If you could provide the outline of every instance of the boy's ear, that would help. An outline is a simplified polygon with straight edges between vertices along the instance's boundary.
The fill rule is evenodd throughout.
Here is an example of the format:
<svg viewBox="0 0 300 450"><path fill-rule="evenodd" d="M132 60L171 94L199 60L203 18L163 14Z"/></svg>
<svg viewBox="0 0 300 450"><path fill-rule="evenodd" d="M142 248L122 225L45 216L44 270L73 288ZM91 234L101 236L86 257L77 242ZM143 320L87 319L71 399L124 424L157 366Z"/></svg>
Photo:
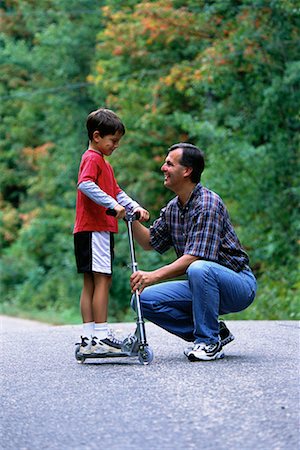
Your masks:
<svg viewBox="0 0 300 450"><path fill-rule="evenodd" d="M100 134L101 133L97 130L96 129L93 133L93 140L96 142L98 142L101 137Z"/></svg>

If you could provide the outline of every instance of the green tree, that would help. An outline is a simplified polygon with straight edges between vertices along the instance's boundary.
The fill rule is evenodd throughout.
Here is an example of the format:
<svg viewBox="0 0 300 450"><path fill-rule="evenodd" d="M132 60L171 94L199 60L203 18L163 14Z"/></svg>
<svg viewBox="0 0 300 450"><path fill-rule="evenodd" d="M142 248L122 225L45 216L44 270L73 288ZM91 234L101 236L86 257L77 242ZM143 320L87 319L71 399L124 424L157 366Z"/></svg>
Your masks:
<svg viewBox="0 0 300 450"><path fill-rule="evenodd" d="M2 257L2 280L5 294L3 298L7 311L13 311L14 305L21 305L25 309L44 309L51 308L64 309L77 307L79 294L79 281L76 276L73 254L72 229L74 218L77 172L81 154L86 144L85 119L87 113L95 107L93 99L89 96L87 79L96 38L100 25L102 2L47 0L39 2L12 0L1 11L2 32L0 37L1 47L1 70L4 75L1 79L0 91L1 99L1 121L0 125L1 147L1 186L2 198L1 234L4 251Z"/></svg>
<svg viewBox="0 0 300 450"><path fill-rule="evenodd" d="M169 1L131 2L129 6L118 8L110 1L104 9L107 24L98 36L98 52L93 75L90 79L95 85L95 96L120 112L131 132L115 159L115 166L126 184L133 183L139 198L155 213L168 196L161 186L159 171L166 147L175 142L188 139L205 149L208 165L203 181L225 198L240 236L251 256L252 262L260 279L261 297L275 296L277 304L285 310L285 317L295 317L295 309L291 301L296 285L298 204L295 172L298 163L299 137L299 73L299 7L294 2L257 0L239 2L235 0L202 2Z"/></svg>
<svg viewBox="0 0 300 450"><path fill-rule="evenodd" d="M295 318L297 311L297 227L299 222L297 180L299 140L299 87L300 61L299 54L300 4L289 0L185 0L124 1L104 0L92 3L87 0L43 0L37 4L29 0L8 0L0 11L1 78L0 87L1 198L0 235L2 244L1 269L3 311L52 309L57 315L77 307L81 281L75 272L72 235L75 206L77 173L80 157L86 146L85 120L87 113L101 105L114 109L125 122L127 132L120 147L111 160L121 187L148 208L155 219L161 207L173 195L163 187L160 169L167 147L177 141L191 141L205 149L207 163L202 182L225 198L238 233L250 256L259 280L259 300L241 318ZM121 223L117 246L110 312L120 321L128 308L129 287L128 248L125 225ZM163 257L137 249L139 266L150 269L174 258L171 253Z"/></svg>

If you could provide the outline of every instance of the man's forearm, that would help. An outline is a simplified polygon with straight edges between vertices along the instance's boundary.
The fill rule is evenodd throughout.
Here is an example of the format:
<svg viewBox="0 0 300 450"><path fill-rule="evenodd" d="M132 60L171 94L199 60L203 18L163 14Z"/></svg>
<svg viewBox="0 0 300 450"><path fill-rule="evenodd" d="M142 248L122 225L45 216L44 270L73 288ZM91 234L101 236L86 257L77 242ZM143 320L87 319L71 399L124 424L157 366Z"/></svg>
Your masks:
<svg viewBox="0 0 300 450"><path fill-rule="evenodd" d="M140 293L148 286L155 284L164 280L172 279L185 274L190 264L199 259L195 256L189 255L183 255L171 264L167 265L155 270L151 271L147 271L139 270L131 275L130 280L131 287L133 291L139 290Z"/></svg>
<svg viewBox="0 0 300 450"><path fill-rule="evenodd" d="M188 268L192 262L193 262L199 259L195 256L186 254L169 264L153 271L153 275L155 278L155 282L157 282L177 277L185 274Z"/></svg>
<svg viewBox="0 0 300 450"><path fill-rule="evenodd" d="M150 232L148 228L147 228L139 222L134 220L133 225L133 234L135 239L141 247L145 250L152 250L152 246L150 244Z"/></svg>

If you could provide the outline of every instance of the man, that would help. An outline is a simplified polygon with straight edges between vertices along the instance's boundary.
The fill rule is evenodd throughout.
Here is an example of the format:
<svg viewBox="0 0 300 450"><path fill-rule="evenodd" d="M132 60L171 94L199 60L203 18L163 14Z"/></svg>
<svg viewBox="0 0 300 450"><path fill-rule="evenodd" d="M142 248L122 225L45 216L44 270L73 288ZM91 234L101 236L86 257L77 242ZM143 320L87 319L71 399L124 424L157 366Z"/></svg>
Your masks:
<svg viewBox="0 0 300 450"><path fill-rule="evenodd" d="M132 291L139 290L142 310L145 318L187 341L194 343L192 347L187 348L184 353L192 361L212 360L224 357L223 346L235 339L224 323L218 321L218 315L241 311L248 307L254 299L256 292L256 280L248 265L249 260L239 241L231 223L225 205L219 196L201 185L200 180L204 167L204 157L201 150L189 143L178 143L169 148L167 156L161 169L164 175L164 185L177 195L161 211L160 216L149 229L138 222L134 222L134 237L144 250L155 250L162 253L174 246L177 257L176 261L152 271L139 270L132 275L130 280ZM186 274L187 280L160 282L172 279Z"/></svg>

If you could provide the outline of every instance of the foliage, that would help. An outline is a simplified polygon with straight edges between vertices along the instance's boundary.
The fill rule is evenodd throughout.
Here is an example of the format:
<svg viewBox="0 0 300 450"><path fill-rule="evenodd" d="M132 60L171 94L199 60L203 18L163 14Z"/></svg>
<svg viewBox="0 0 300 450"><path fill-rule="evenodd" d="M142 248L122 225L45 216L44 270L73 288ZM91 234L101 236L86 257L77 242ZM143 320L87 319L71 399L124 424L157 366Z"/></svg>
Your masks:
<svg viewBox="0 0 300 450"><path fill-rule="evenodd" d="M101 15L101 2L73 1L43 0L37 7L36 2L13 0L8 2L2 11L1 56L1 68L4 75L0 86L1 104L0 138L1 142L1 202L2 210L0 228L3 251L1 262L2 268L1 275L4 288L3 308L7 313L17 304L22 310L54 308L58 311L68 308L78 310L78 300L80 289L80 282L75 273L73 257L72 229L74 219L76 180L80 156L86 144L84 125L87 112L95 108L87 90L87 78Z"/></svg>
<svg viewBox="0 0 300 450"><path fill-rule="evenodd" d="M299 195L295 171L298 165L300 80L299 61L299 9L292 3L280 1L269 2L264 0L248 1L176 2L170 1L137 2L129 8L117 9L112 5L105 8L106 24L99 36L98 52L93 75L90 79L95 83L94 94L101 101L105 99L110 107L118 109L129 126L131 133L114 162L117 172L126 165L130 174L135 174L134 167L142 167L144 174L136 173L137 180L149 179L157 186L157 173L167 147L175 142L187 139L205 149L208 164L202 181L222 196L227 203L240 237L251 257L257 276L264 280L260 285L262 299L266 298L272 284L272 273L285 272L280 278L292 296L296 295L290 274L295 266L298 254L297 231L299 221L298 204ZM139 183L133 178L134 185L139 187L137 194L154 213L167 198L167 193L159 192L155 197L152 185ZM278 289L276 297L286 296L286 291ZM285 312L283 317L292 317L294 313ZM128 176L124 174L124 182L128 181Z"/></svg>
<svg viewBox="0 0 300 450"><path fill-rule="evenodd" d="M126 124L127 132L118 151L111 158L119 184L150 211L153 219L172 195L163 186L160 168L167 148L177 141L191 141L205 150L207 165L202 182L221 195L225 200L240 238L247 250L259 281L259 297L250 309L233 317L295 319L297 315L297 271L299 215L298 211L299 191L296 175L299 162L299 141L300 65L299 50L300 4L285 0L210 0L99 1L93 3L83 0L43 0L37 5L32 1L9 0L1 11L0 58L2 75L0 84L1 202L0 234L3 248L2 257L3 311L16 309L55 310L58 316L67 310L77 313L81 281L75 272L72 237L77 173L80 156L86 145L84 124L87 113L101 104L116 110ZM116 243L115 278L109 314L120 321L128 308L129 291L128 246L125 228L122 224ZM137 249L141 269L150 269L174 259L173 252L162 257L151 252L146 254Z"/></svg>

